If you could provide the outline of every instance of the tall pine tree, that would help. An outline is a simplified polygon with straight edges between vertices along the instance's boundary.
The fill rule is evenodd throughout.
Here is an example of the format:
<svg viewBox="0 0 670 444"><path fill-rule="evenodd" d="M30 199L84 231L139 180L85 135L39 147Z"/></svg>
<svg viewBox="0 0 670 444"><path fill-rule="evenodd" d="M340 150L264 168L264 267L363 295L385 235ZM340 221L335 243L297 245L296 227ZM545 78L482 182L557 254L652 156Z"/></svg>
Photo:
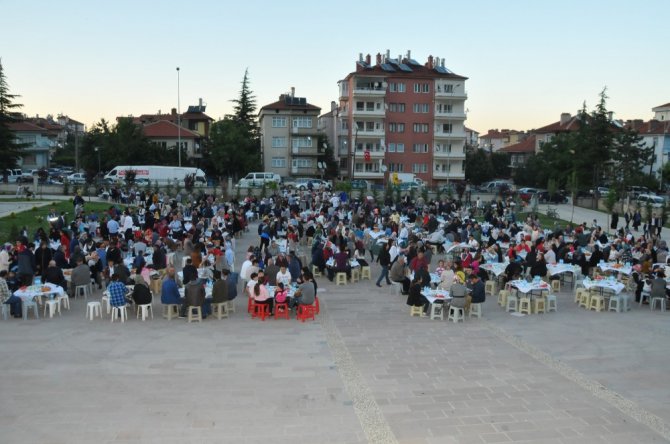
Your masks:
<svg viewBox="0 0 670 444"><path fill-rule="evenodd" d="M0 170L15 167L19 158L21 157L23 145L16 142L15 133L10 129L10 124L21 120L21 115L17 112L12 110L17 110L23 105L13 102L19 95L10 94L8 84L7 84L1 59L0 60Z"/></svg>

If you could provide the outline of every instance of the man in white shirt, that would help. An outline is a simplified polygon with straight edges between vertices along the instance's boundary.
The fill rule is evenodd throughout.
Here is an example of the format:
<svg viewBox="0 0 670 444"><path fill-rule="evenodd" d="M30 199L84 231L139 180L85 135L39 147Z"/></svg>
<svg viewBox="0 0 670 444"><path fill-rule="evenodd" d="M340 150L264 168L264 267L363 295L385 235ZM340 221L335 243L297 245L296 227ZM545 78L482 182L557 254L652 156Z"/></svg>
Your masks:
<svg viewBox="0 0 670 444"><path fill-rule="evenodd" d="M276 280L277 286L279 283L283 283L286 289L290 284L291 282L291 275L287 268L288 267L282 266L279 272L277 272L276 276Z"/></svg>
<svg viewBox="0 0 670 444"><path fill-rule="evenodd" d="M250 259L245 260L242 265L240 271L240 278L246 281L250 279L249 273L252 266L253 255L248 258Z"/></svg>

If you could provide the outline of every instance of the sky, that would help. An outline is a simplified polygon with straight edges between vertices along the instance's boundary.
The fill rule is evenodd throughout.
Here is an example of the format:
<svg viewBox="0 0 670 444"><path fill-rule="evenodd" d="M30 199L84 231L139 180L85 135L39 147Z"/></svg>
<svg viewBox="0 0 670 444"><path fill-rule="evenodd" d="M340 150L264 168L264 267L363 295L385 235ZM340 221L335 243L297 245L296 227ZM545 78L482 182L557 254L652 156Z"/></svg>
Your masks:
<svg viewBox="0 0 670 444"><path fill-rule="evenodd" d="M343 0L332 2L295 0L286 2L209 0L191 2L127 0L108 2L70 0L52 1L0 0L2 27L0 55L9 87L27 116L65 114L90 126L102 118L112 121L119 116L171 111L180 98L182 112L202 98L210 116L216 120L231 112L246 68L259 109L295 87L297 95L328 112L332 101L338 101L338 81L354 70L359 53L375 55L389 50L393 58L410 50L413 58L424 64L429 54L445 59L445 67L466 78L468 127L483 133L492 128L526 130L556 122L562 112L575 113L585 103L590 110L597 102L600 91L607 86L608 107L618 119L652 119L652 108L670 101L670 58L667 54L670 1L591 0L551 2L545 0L485 1L388 1Z"/></svg>

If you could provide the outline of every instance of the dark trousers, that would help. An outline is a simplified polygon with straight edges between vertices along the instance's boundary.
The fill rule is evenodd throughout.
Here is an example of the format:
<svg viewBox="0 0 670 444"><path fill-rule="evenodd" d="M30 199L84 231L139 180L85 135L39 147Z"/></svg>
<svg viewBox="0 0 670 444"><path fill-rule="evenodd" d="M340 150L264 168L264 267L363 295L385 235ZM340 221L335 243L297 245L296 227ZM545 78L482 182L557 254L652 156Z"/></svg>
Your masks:
<svg viewBox="0 0 670 444"><path fill-rule="evenodd" d="M409 278L405 277L402 281L394 281L402 284L402 290L404 294L408 293L410 285L410 281Z"/></svg>
<svg viewBox="0 0 670 444"><path fill-rule="evenodd" d="M386 279L387 284L391 285L391 281L389 279L388 275L389 269L388 265L383 265L381 268L381 273L376 283L376 286L380 284L382 280Z"/></svg>
<svg viewBox="0 0 670 444"><path fill-rule="evenodd" d="M22 303L21 298L20 298L16 296L10 296L6 301L5 303L9 305L10 305L10 314L13 316L21 316L22 314Z"/></svg>

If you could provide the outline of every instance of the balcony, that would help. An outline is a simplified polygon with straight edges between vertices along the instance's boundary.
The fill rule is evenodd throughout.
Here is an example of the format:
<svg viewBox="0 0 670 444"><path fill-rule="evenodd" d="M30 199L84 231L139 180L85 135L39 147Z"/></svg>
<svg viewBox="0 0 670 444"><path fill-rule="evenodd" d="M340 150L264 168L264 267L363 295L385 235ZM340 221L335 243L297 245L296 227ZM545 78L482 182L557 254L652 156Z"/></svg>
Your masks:
<svg viewBox="0 0 670 444"><path fill-rule="evenodd" d="M452 111L453 112L436 111L434 115L435 119L438 120L465 120L467 116L464 112Z"/></svg>
<svg viewBox="0 0 670 444"><path fill-rule="evenodd" d="M378 150L370 150L370 157L374 159L383 159L385 156L385 150L380 149ZM363 159L365 154L365 150L356 149L355 155L356 159Z"/></svg>
<svg viewBox="0 0 670 444"><path fill-rule="evenodd" d="M356 179L383 179L385 174L381 171L354 171L354 173L351 180Z"/></svg>
<svg viewBox="0 0 670 444"><path fill-rule="evenodd" d="M455 171L433 171L433 178L436 179L447 180L445 179L452 180L460 180L464 179L464 171L460 170Z"/></svg>
<svg viewBox="0 0 670 444"><path fill-rule="evenodd" d="M358 132L354 131L354 138L381 138L385 137L385 130L382 128L374 128L376 129L365 130L359 129Z"/></svg>
<svg viewBox="0 0 670 444"><path fill-rule="evenodd" d="M360 109L354 108L352 113L354 117L377 117L375 118L384 117L385 115L385 111L384 107L380 107L382 108L370 110L364 109Z"/></svg>
<svg viewBox="0 0 670 444"><path fill-rule="evenodd" d="M323 149L319 149L315 147L292 147L291 151L292 155L297 156L317 156L323 154Z"/></svg>
<svg viewBox="0 0 670 444"><path fill-rule="evenodd" d="M458 159L460 160L465 158L465 152L462 150L458 150L454 149L450 152L444 149L438 151L434 149L434 158L439 159Z"/></svg>
<svg viewBox="0 0 670 444"><path fill-rule="evenodd" d="M435 94L435 99L445 99L462 100L466 100L467 98L467 92L463 92L457 91L452 92L436 91Z"/></svg>
<svg viewBox="0 0 670 444"><path fill-rule="evenodd" d="M466 136L465 131L446 132L440 131L435 131L434 136L437 139L465 139Z"/></svg>
<svg viewBox="0 0 670 444"><path fill-rule="evenodd" d="M386 93L386 89L379 87L380 88L374 87L355 87L353 91L354 97L384 97Z"/></svg>

